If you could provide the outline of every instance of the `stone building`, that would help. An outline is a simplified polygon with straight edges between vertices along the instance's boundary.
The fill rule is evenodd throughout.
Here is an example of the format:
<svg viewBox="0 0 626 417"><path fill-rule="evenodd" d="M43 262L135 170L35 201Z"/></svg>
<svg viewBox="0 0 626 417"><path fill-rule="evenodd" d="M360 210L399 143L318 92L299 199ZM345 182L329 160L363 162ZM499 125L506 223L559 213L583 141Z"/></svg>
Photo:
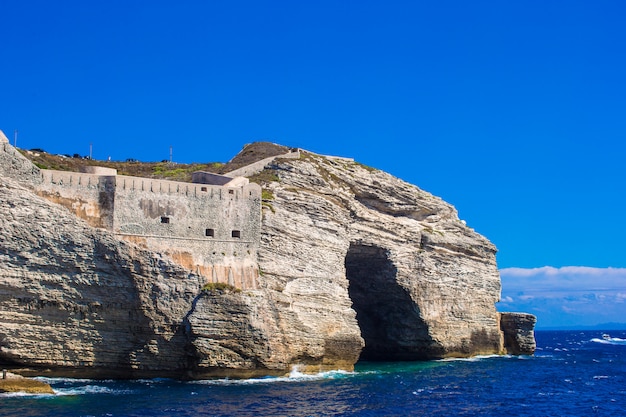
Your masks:
<svg viewBox="0 0 626 417"><path fill-rule="evenodd" d="M167 255L179 264L207 278L208 282L228 283L238 288L251 289L256 288L258 275L257 252L260 239L261 203L261 187L242 177L233 178L205 172L194 173L192 183L170 181L118 175L115 169L97 167L86 167L82 173L41 169L41 182L35 184L35 190L38 195L64 206L92 226L108 230L123 239Z"/></svg>

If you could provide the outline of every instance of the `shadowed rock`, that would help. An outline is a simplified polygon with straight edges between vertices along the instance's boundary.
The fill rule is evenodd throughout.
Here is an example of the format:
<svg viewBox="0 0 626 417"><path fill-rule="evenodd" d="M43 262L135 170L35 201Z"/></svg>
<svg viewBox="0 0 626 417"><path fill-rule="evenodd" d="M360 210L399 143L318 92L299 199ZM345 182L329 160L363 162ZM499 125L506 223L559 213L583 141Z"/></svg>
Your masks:
<svg viewBox="0 0 626 417"><path fill-rule="evenodd" d="M515 355L530 355L534 354L536 348L536 344L534 336L534 327L537 320L534 315L525 313L500 313L500 325L504 335L504 346L507 353Z"/></svg>

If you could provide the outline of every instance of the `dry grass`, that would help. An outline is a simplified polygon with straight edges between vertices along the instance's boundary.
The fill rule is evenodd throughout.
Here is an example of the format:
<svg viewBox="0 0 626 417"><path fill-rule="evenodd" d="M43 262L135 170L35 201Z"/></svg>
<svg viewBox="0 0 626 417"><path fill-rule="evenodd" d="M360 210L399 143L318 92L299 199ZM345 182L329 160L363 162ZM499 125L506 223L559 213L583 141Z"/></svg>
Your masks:
<svg viewBox="0 0 626 417"><path fill-rule="evenodd" d="M245 146L239 154L226 164L218 162L185 164L163 162L140 162L135 160L119 161L108 161L88 159L75 155L58 155L50 154L42 150L19 150L22 154L33 162L38 168L66 171L79 172L83 166L98 166L117 169L118 175L122 175L190 182L192 172L201 171L223 174L271 156L279 155L288 152L290 148L266 142L257 142Z"/></svg>
<svg viewBox="0 0 626 417"><path fill-rule="evenodd" d="M230 161L222 167L220 169L219 173L226 173L253 163L269 157L281 155L289 152L290 148L272 143L266 142L256 142L247 145Z"/></svg>
<svg viewBox="0 0 626 417"><path fill-rule="evenodd" d="M98 166L116 169L119 175L124 175L149 178L164 179L191 182L191 173L197 171L204 171L217 173L223 164L218 162L208 163L181 164L165 162L111 161L105 161L50 154L43 152L38 152L19 150L22 154L33 162L33 164L43 169L49 169L65 171L79 172L83 166Z"/></svg>

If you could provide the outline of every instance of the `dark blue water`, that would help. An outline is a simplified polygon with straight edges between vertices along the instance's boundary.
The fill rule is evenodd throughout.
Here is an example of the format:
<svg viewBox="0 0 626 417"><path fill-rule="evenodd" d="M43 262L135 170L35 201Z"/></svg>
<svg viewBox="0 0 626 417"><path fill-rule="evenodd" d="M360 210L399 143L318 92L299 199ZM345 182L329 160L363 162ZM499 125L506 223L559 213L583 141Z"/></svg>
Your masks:
<svg viewBox="0 0 626 417"><path fill-rule="evenodd" d="M48 380L58 394L45 396L9 396L0 394L0 416L317 416L588 416L626 416L626 339L626 332L611 332L611 341L601 339L601 332L537 332L538 351L534 357L481 357L464 360L438 361L422 363L359 364L355 373L332 372L308 377L294 371L290 377L247 380L220 380L193 382L181 382L169 380L108 381L57 379Z"/></svg>

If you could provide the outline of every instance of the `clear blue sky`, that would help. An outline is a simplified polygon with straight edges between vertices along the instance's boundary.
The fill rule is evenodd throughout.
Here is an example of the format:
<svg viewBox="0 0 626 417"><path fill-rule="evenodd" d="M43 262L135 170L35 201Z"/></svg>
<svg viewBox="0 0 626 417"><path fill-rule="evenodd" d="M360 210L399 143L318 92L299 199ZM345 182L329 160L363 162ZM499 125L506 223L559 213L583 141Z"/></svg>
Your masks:
<svg viewBox="0 0 626 417"><path fill-rule="evenodd" d="M18 148L42 148L53 153L88 154L91 142L95 159L137 159L149 161L168 159L170 144L177 162L227 161L248 142L264 140L324 153L351 157L404 179L456 205L462 219L497 245L499 267L536 268L548 266L626 267L625 179L626 135L626 3L619 1L290 1L94 1L0 0L0 48L0 127L13 142L13 131L18 128Z"/></svg>

